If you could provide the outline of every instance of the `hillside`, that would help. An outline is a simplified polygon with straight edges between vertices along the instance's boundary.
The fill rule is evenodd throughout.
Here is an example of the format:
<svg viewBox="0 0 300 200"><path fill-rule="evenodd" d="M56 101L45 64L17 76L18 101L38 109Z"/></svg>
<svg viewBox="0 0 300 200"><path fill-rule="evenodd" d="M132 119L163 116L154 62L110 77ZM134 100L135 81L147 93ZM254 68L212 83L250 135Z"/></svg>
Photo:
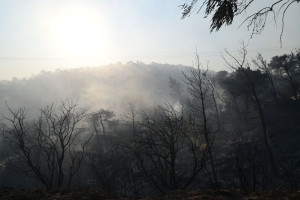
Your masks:
<svg viewBox="0 0 300 200"><path fill-rule="evenodd" d="M119 63L101 67L89 68L90 67L76 69L64 70L59 69L54 72L41 71L39 74L27 79L14 79L10 81L0 81L0 109L2 113L6 111L5 101L11 108L25 107L29 109L37 109L50 103L66 99L78 100L80 105L91 110L102 108L112 109L118 114L125 112L129 104L132 103L138 106L150 106L162 103L175 103L179 97L172 94L172 90L170 86L170 80L175 80L180 83L180 87L183 87L182 80L182 71L188 71L189 67L153 63L148 65L140 62L136 63L131 62L126 64Z"/></svg>

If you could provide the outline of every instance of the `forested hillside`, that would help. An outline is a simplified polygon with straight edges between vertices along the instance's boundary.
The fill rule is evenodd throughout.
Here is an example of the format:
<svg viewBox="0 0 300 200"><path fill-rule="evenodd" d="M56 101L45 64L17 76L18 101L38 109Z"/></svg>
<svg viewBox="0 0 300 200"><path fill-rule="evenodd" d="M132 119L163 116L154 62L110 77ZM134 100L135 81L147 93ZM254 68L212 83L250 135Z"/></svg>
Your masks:
<svg viewBox="0 0 300 200"><path fill-rule="evenodd" d="M248 58L246 48L242 48L240 57L234 57L228 51L225 59L230 71L212 72L202 65L198 55L194 67L175 66L154 63L147 65L143 63L114 64L97 68L84 68L72 70L58 70L54 72L42 72L38 75L28 79L2 81L0 85L1 95L1 111L3 115L1 122L1 154L0 183L2 187L42 187L48 189L91 188L129 196L134 198L151 197L177 190L188 191L214 189L229 189L250 192L270 190L298 190L300 181L300 134L300 97L299 93L300 79L300 54L299 50L283 55L274 56L270 61L266 61L260 54L255 58Z"/></svg>

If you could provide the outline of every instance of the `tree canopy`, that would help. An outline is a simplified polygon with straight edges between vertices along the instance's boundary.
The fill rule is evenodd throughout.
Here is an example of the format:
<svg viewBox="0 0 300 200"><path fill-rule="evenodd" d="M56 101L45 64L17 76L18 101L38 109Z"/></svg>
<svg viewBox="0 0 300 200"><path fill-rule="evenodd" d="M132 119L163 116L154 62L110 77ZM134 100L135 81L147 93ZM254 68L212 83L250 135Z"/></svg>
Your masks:
<svg viewBox="0 0 300 200"><path fill-rule="evenodd" d="M205 18L212 15L212 18L210 27L210 31L217 31L224 25L231 25L236 17L241 14L246 13L246 11L255 0L204 0L203 3L197 0L190 0L181 5L182 11L182 18L189 16L196 9L198 14L199 10L205 9ZM275 22L280 15L282 22L280 40L282 37L284 26L284 20L286 11L295 3L299 3L300 0L277 0L269 3L269 5L261 8L249 15L242 21L241 25L247 24L248 29L252 30L252 35L260 33L265 29L268 15L272 15Z"/></svg>

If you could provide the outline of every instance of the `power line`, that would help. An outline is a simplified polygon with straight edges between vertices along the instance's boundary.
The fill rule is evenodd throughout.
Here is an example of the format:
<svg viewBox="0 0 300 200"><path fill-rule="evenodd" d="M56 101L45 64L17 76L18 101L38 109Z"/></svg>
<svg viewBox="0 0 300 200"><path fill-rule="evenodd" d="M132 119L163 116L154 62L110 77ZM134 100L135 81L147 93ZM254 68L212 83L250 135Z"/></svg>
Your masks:
<svg viewBox="0 0 300 200"><path fill-rule="evenodd" d="M0 57L0 60L62 60L66 58L52 57Z"/></svg>
<svg viewBox="0 0 300 200"><path fill-rule="evenodd" d="M177 51L173 52L164 54L153 54L133 55L115 56L117 57L111 56L107 56L107 58L128 58L134 59L139 58L157 58L178 57L190 57L194 56L195 52L187 51ZM60 57L16 57L10 56L12 57L6 56L0 56L0 60L65 60L68 58ZM246 50L250 53L256 53L261 52L259 53L272 52L278 52L291 51L291 49L295 49L298 47L288 47L282 48L272 47L268 47L270 48L252 49L251 49ZM199 51L197 52L199 56L220 56L222 55L222 51ZM233 53L237 53L240 51L236 50L228 50L228 52ZM0 52L4 52L6 51L1 50ZM96 58L98 57L93 57Z"/></svg>

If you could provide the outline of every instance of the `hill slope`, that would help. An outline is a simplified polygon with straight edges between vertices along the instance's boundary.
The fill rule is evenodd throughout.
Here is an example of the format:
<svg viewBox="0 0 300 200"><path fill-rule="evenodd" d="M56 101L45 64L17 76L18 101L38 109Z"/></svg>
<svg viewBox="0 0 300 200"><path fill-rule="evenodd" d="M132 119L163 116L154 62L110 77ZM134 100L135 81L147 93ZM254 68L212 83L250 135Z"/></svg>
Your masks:
<svg viewBox="0 0 300 200"><path fill-rule="evenodd" d="M175 95L172 95L174 88L169 84L174 84L180 88L180 92L177 88L177 93L184 93L182 78L182 71L188 71L190 67L154 63L147 65L143 63L135 63L131 62L126 64L112 64L107 66L94 68L84 68L65 70L57 70L54 72L40 72L39 74L28 79L14 79L10 81L0 81L0 111L5 113L5 102L13 108L25 107L29 109L37 109L47 104L65 99L78 100L81 106L87 107L91 110L102 108L112 109L119 114L123 113L130 102L139 106L151 106L157 104L169 102L173 103L177 101Z"/></svg>

